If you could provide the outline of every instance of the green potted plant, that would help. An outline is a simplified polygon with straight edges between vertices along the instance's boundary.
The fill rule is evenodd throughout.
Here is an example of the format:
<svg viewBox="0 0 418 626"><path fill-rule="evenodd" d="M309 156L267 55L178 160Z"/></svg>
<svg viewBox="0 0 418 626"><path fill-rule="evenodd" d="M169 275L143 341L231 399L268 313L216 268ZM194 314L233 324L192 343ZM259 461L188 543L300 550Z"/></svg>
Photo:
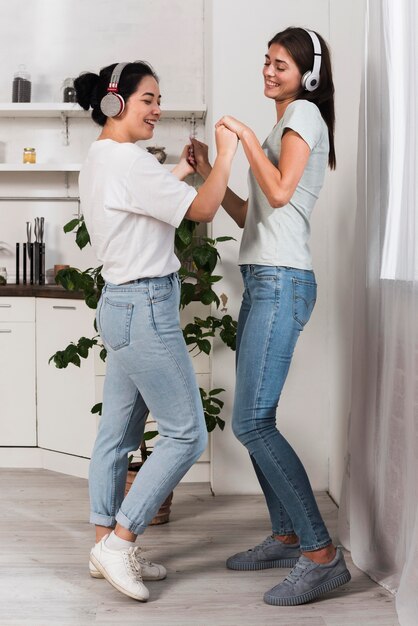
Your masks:
<svg viewBox="0 0 418 626"><path fill-rule="evenodd" d="M176 231L175 241L176 251L181 263L179 274L181 281L181 292L180 307L184 310L192 301L198 301L207 306L214 304L219 307L220 301L213 288L214 284L222 279L222 276L214 274L220 256L217 247L219 243L233 239L227 236L212 239L203 235L198 235L198 224L185 219ZM235 351L237 322L229 314L218 317L209 315L204 318L194 317L193 322L186 324L183 330L185 341L192 355L202 353L209 354L212 347L211 339L217 336L231 349ZM96 309L104 283L100 266L83 270L72 267L60 270L56 276L56 283L71 291L82 292L87 306L92 309ZM82 359L88 358L91 349L97 346L100 350L100 359L106 361L106 350L102 343L94 321L95 334L92 338L82 337L76 342L71 342L64 350L58 351L50 358L57 368L65 368L71 364L79 367ZM225 423L220 415L224 403L219 396L225 390L221 389L204 390L200 388L203 409L208 433L218 427L223 430ZM141 459L138 463L133 461L133 454L129 459L129 465L127 485L128 490L136 474L151 452L147 443L159 434L157 430L145 432L140 448ZM66 233L74 232L76 243L81 250L91 242L83 217L81 216L72 220L63 227ZM168 520L170 500L154 519L152 523L161 523ZM98 403L90 409L94 413L101 414L102 403Z"/></svg>

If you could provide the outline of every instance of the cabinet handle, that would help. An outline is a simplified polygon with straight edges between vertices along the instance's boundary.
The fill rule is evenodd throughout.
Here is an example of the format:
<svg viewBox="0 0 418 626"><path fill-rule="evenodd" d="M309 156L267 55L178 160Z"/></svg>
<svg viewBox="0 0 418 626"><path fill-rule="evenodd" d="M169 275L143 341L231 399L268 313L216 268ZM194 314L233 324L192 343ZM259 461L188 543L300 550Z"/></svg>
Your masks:
<svg viewBox="0 0 418 626"><path fill-rule="evenodd" d="M10 333L13 331L10 329L0 329L0 333Z"/></svg>
<svg viewBox="0 0 418 626"><path fill-rule="evenodd" d="M10 304L0 304L0 308L10 308L13 306Z"/></svg>
<svg viewBox="0 0 418 626"><path fill-rule="evenodd" d="M69 306L57 305L53 305L53 309L66 310L76 310L76 307L74 306Z"/></svg>

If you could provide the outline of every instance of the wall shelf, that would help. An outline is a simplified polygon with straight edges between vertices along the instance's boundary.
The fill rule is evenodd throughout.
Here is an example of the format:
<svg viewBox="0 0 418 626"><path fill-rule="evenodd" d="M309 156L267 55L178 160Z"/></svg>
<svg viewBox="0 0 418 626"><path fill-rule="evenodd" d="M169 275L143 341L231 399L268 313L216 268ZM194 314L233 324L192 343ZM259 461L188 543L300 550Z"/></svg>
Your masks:
<svg viewBox="0 0 418 626"><path fill-rule="evenodd" d="M71 103L0 103L0 117L10 117L8 118L23 117L31 118L38 117L55 117L82 118L89 118L91 112L83 110L79 105ZM206 106L202 103L198 103L195 107L175 105L163 105L162 118L171 119L189 119L193 117L196 119L204 119L206 112Z"/></svg>
<svg viewBox="0 0 418 626"><path fill-rule="evenodd" d="M88 117L89 113L83 110L79 105L71 103L0 103L0 117L60 117L63 115L66 117Z"/></svg>
<svg viewBox="0 0 418 626"><path fill-rule="evenodd" d="M45 172L59 172L57 171L69 172L80 171L81 164L63 163L48 163L26 164L4 163L0 163L0 172L22 172L26 173Z"/></svg>
<svg viewBox="0 0 418 626"><path fill-rule="evenodd" d="M44 163L30 164L0 163L0 173L5 172L20 172L24 173L47 172L79 172L81 168L81 163ZM162 166L170 170L174 168L176 164L174 163L166 163Z"/></svg>

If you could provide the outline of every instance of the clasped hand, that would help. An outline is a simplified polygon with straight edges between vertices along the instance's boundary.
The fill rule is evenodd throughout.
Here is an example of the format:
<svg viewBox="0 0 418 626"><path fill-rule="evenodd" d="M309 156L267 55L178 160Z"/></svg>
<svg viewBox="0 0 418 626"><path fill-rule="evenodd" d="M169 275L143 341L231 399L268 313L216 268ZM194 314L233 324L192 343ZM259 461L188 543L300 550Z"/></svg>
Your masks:
<svg viewBox="0 0 418 626"><path fill-rule="evenodd" d="M215 136L218 154L230 154L232 157L236 151L239 138L239 134L246 127L234 118L229 116L224 116L215 124ZM210 165L208 157L208 146L204 143L194 138L191 138L191 144L185 147L187 154L186 158L189 165L200 174L204 173Z"/></svg>

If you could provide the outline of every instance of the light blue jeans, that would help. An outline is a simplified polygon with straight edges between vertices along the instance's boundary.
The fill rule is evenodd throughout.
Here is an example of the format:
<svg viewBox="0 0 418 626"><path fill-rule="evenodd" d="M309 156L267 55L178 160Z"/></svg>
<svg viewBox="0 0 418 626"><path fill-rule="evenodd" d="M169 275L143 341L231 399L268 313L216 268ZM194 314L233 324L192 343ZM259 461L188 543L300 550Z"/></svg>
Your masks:
<svg viewBox="0 0 418 626"><path fill-rule="evenodd" d="M142 534L164 500L207 447L207 434L200 395L193 368L180 326L179 313L180 284L177 273L160 278L141 279L121 286L106 283L99 302L96 317L100 334L107 351L107 365L103 396L103 411L90 465L89 482L91 509L90 523L114 528L116 521L134 534ZM125 498L124 491L128 462L128 453L137 449L142 439L148 408L157 423L160 436L152 453L138 474L128 494Z"/></svg>
<svg viewBox="0 0 418 626"><path fill-rule="evenodd" d="M276 427L276 410L298 337L309 319L316 301L316 281L312 271L281 267L254 265L242 265L241 269L245 288L238 323L237 348L237 376L232 426L235 435L247 448L257 476L266 499L274 534L283 535L297 534L303 551L315 550L330 544L331 540L320 514L305 470L298 456Z"/></svg>

